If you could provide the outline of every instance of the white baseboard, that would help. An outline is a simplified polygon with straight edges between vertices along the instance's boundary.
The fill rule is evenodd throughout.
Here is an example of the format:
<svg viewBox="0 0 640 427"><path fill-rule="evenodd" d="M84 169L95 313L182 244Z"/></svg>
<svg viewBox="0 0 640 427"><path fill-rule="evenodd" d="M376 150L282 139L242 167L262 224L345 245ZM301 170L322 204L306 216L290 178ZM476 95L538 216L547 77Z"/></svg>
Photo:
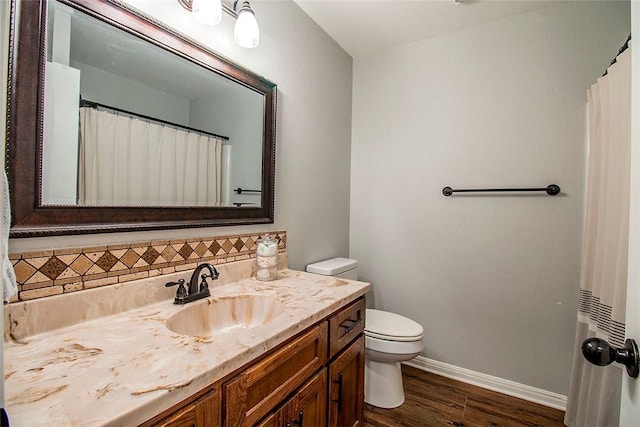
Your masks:
<svg viewBox="0 0 640 427"><path fill-rule="evenodd" d="M564 411L566 410L567 397L562 395L497 377L473 371L426 358L422 356L419 356L407 362L403 362L404 364L445 377L515 397Z"/></svg>

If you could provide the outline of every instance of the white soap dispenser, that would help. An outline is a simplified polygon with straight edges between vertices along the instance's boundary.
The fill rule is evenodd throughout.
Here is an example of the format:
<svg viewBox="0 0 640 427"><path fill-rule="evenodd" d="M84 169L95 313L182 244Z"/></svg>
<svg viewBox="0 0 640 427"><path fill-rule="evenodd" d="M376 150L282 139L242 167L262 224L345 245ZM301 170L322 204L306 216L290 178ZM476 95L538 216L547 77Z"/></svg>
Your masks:
<svg viewBox="0 0 640 427"><path fill-rule="evenodd" d="M265 236L257 241L256 264L256 279L263 281L271 281L276 279L277 275L277 270L278 240L271 237L268 233Z"/></svg>

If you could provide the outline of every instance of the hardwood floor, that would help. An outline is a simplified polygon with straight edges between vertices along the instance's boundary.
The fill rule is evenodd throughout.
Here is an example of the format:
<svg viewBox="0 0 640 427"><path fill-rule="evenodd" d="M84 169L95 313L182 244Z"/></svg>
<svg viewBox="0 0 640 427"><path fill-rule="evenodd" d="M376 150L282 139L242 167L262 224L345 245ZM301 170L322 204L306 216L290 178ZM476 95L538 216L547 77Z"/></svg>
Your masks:
<svg viewBox="0 0 640 427"><path fill-rule="evenodd" d="M438 426L476 427L483 426L525 426L529 427L540 426L549 427L562 426L565 412L446 378L414 368L402 365L405 391L405 403L398 408L390 409L382 409L365 404L365 427L415 426L417 427Z"/></svg>

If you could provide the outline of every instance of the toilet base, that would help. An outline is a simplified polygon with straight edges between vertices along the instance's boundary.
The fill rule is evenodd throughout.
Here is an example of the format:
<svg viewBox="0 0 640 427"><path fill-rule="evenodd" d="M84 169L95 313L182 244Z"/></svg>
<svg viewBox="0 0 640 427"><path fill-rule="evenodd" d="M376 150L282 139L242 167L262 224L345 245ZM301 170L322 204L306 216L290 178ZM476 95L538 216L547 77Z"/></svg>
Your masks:
<svg viewBox="0 0 640 427"><path fill-rule="evenodd" d="M365 358L365 402L374 406L388 409L398 407L404 402L405 398L403 387L403 382L401 370L401 366L399 362L379 362Z"/></svg>

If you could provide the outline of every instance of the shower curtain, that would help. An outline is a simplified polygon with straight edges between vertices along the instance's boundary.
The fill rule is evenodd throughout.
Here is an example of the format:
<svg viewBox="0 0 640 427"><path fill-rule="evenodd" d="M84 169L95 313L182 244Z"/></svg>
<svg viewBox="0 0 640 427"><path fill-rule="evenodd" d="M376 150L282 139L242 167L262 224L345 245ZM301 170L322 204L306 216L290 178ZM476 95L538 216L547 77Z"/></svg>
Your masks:
<svg viewBox="0 0 640 427"><path fill-rule="evenodd" d="M221 192L221 139L131 117L123 114L83 106L80 110L80 139L79 162L78 204L86 206L216 206L220 204Z"/></svg>
<svg viewBox="0 0 640 427"><path fill-rule="evenodd" d="M581 284L579 294L578 314L573 361L565 420L565 425L585 427L589 426L608 427L618 426L623 366L618 364L602 367L592 365L583 358L580 347L584 340L594 336L605 339L613 346L620 347L624 345L629 209L630 174L631 52L628 48L608 70L607 75L599 79L588 91L588 147L586 209L582 255Z"/></svg>

